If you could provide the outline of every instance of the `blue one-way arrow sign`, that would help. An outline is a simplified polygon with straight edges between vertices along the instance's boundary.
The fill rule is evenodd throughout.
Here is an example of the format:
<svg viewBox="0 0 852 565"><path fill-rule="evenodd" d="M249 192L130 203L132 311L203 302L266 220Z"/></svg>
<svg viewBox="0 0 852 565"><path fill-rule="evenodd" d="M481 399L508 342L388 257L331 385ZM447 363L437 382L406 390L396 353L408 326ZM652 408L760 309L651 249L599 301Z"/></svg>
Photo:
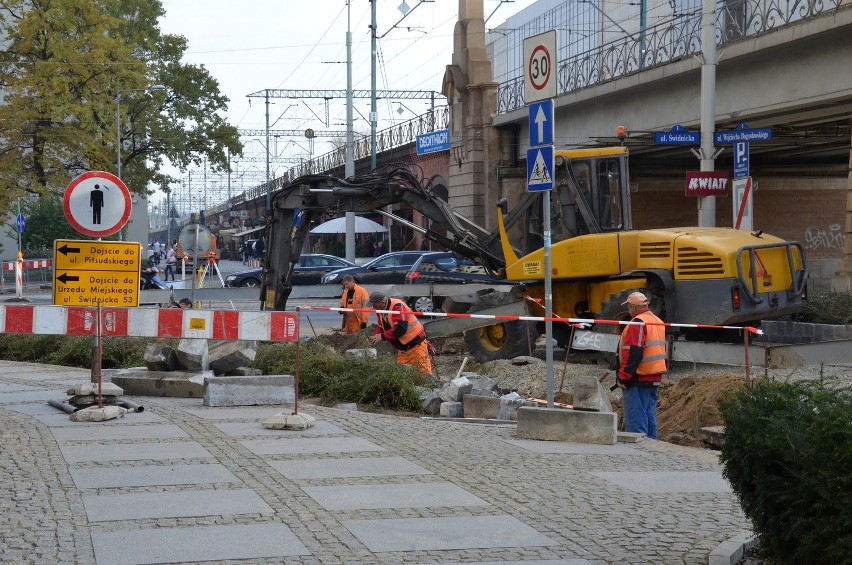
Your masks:
<svg viewBox="0 0 852 565"><path fill-rule="evenodd" d="M529 120L530 146L535 147L545 145L553 145L554 121L554 107L552 99L529 104Z"/></svg>

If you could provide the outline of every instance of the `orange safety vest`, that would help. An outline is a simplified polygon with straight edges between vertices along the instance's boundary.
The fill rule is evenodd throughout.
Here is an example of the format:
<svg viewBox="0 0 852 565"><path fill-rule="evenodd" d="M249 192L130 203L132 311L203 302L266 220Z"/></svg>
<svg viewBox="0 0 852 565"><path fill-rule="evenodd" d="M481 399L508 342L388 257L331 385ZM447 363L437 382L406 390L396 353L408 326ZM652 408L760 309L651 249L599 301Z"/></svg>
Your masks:
<svg viewBox="0 0 852 565"><path fill-rule="evenodd" d="M369 300L369 293L362 287L356 284L353 290L352 301L347 300L348 290L343 291L340 302L342 308L365 309L370 307ZM369 312L352 312L350 313L343 313L347 316L352 316L358 318L361 323L367 323L369 319Z"/></svg>
<svg viewBox="0 0 852 565"><path fill-rule="evenodd" d="M667 372L666 359L665 327L660 324L661 320L652 313L649 309L637 315L634 320L638 319L646 324L641 327L646 334L642 360L636 370L636 375L657 375ZM629 326L628 324L622 333L621 341L624 342Z"/></svg>
<svg viewBox="0 0 852 565"><path fill-rule="evenodd" d="M384 332L392 328L394 324L393 318L397 316L404 316L408 326L406 333L393 341L398 341L401 345L405 346L421 335L426 336L422 326L406 304L402 301L394 298L388 298L389 302L387 310L395 310L395 305L401 305L401 311L397 314L377 314L378 321L378 325L381 331Z"/></svg>

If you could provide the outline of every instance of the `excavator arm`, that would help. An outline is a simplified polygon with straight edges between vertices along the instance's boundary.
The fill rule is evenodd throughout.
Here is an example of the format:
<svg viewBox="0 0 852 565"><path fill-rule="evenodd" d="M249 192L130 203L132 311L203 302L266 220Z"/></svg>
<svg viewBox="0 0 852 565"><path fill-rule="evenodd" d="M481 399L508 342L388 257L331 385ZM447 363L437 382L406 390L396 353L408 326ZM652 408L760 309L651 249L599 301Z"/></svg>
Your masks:
<svg viewBox="0 0 852 565"><path fill-rule="evenodd" d="M389 166L367 175L355 176L345 179L322 175L308 175L297 178L276 192L272 200L272 217L266 230L267 249L261 285L261 298L267 309L284 310L292 288L290 281L292 273L313 220L324 214L380 210L392 204L406 203L432 221L429 229L408 224L423 233L425 237L482 265L492 274L499 274L506 265L498 242L482 227L458 213L444 201L432 193L428 186L424 187L413 173L405 166Z"/></svg>

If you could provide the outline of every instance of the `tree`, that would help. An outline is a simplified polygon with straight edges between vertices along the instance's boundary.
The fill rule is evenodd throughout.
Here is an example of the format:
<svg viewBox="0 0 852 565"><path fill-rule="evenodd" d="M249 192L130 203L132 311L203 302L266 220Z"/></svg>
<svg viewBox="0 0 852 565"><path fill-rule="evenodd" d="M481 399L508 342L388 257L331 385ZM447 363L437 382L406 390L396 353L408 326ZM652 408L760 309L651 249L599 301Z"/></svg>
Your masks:
<svg viewBox="0 0 852 565"><path fill-rule="evenodd" d="M239 156L242 150L237 129L226 123L220 113L227 108L228 99L219 92L218 84L203 67L180 63L187 46L184 37L162 34L157 24L164 11L159 0L0 0L0 37L5 37L0 55L0 88L4 94L0 109L0 209L27 192L60 194L71 179L88 170L116 171L117 137L122 141L122 178L132 192L147 193L149 184L165 188L174 180L162 170L167 161L180 168L206 160L216 170L228 170L227 152ZM155 84L167 86L165 91L145 90ZM120 92L120 116L116 116L117 96Z"/></svg>
<svg viewBox="0 0 852 565"><path fill-rule="evenodd" d="M64 214L62 200L60 196L48 194L35 198L26 198L21 200L21 212L26 218L26 229L21 235L22 252L25 259L53 257L54 240L72 240L89 239L76 231L67 220ZM17 237L16 229L9 227L7 231L7 235ZM113 235L106 239L114 240L118 235Z"/></svg>

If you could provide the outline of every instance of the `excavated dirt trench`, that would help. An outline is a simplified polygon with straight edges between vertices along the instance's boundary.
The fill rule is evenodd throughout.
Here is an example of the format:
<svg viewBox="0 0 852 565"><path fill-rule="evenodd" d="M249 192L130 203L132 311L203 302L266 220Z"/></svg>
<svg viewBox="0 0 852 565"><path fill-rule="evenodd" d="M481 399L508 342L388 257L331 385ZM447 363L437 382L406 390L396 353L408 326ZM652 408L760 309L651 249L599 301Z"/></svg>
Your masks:
<svg viewBox="0 0 852 565"><path fill-rule="evenodd" d="M661 386L657 415L659 439L674 444L699 447L704 445L700 431L702 427L722 425L718 407L724 398L744 383L745 373L741 368L678 364L672 370ZM522 365L515 364L510 360L501 360L478 364L469 358L463 370L481 373L495 380L502 393L514 391L527 398L547 399L547 374L543 347L535 351L535 358ZM573 354L565 364L563 350L556 349L554 367L555 401L570 404L574 378L580 376L591 375L599 379L607 390L614 384L614 373L603 363L584 353ZM434 342L437 354L433 362L441 380L448 381L456 376L467 353L464 340L460 338L449 338ZM845 367L830 368L807 367L770 373L769 378L780 380L812 379L824 376L840 378L852 382L852 369ZM345 336L339 333L320 337L341 353L346 349L368 347L365 335ZM610 398L621 422L621 393L617 390L610 393ZM763 370L751 376L764 378Z"/></svg>

